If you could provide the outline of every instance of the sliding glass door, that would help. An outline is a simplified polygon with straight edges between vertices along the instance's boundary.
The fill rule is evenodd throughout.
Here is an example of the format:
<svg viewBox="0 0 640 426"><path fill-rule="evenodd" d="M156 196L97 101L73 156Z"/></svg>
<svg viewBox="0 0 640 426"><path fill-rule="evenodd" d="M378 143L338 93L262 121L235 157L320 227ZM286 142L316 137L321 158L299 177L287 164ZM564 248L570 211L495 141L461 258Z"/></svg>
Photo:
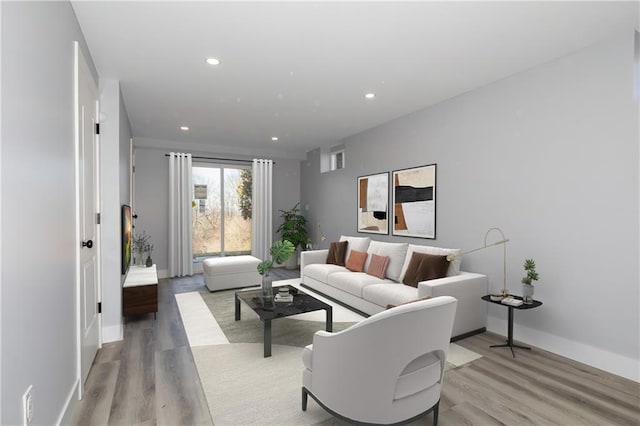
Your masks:
<svg viewBox="0 0 640 426"><path fill-rule="evenodd" d="M215 256L225 256L251 253L251 169L240 166L205 164L199 163L193 165L194 200L193 205L193 255L195 260Z"/></svg>

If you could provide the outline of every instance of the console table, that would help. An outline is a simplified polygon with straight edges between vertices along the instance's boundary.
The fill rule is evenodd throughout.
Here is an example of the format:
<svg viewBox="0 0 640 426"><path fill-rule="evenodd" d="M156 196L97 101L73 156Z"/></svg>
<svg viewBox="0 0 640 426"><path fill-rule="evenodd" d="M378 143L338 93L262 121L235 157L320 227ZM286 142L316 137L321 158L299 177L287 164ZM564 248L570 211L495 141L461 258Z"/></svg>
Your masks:
<svg viewBox="0 0 640 426"><path fill-rule="evenodd" d="M157 287L158 281L156 265L155 264L150 267L140 266L135 266L131 267L123 285L122 305L123 309L123 315L126 316L144 314L154 312L154 319L158 310L158 296Z"/></svg>
<svg viewBox="0 0 640 426"><path fill-rule="evenodd" d="M497 347L510 347L513 357L515 358L514 346L515 347L523 349L530 350L532 349L530 347L518 345L513 343L513 309L523 310L536 308L542 305L542 302L534 300L532 304L523 304L519 306L513 306L504 304L499 300L491 300L490 295L482 296L482 300L492 303L507 307L508 309L508 335L506 344L495 345L491 345L490 348ZM511 297L522 300L522 297L516 296L509 296Z"/></svg>

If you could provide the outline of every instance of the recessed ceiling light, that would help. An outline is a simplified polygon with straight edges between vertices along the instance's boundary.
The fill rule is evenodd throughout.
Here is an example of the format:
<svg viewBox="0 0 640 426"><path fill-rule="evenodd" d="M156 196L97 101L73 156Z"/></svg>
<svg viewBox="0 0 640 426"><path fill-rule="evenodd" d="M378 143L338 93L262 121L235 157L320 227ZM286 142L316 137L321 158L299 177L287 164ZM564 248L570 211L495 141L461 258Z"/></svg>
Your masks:
<svg viewBox="0 0 640 426"><path fill-rule="evenodd" d="M212 65L218 65L220 64L220 60L216 58L207 58L206 61L207 64Z"/></svg>
<svg viewBox="0 0 640 426"><path fill-rule="evenodd" d="M363 96L367 99L371 99L375 98L376 95L373 93L367 93Z"/></svg>
<svg viewBox="0 0 640 426"><path fill-rule="evenodd" d="M187 126L182 126L181 125L180 130L184 131L188 131L189 129L189 127Z"/></svg>
<svg viewBox="0 0 640 426"><path fill-rule="evenodd" d="M270 140L274 141L278 141L280 139L276 136L274 136L270 138L272 139Z"/></svg>

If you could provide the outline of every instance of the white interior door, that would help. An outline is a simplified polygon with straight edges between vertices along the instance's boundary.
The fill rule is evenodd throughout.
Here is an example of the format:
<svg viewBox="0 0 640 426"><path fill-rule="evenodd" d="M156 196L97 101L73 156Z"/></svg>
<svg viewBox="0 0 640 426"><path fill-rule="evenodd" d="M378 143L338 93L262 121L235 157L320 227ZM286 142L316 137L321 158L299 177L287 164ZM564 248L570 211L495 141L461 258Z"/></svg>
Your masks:
<svg viewBox="0 0 640 426"><path fill-rule="evenodd" d="M78 279L79 325L80 397L82 397L84 384L100 344L99 337L100 324L98 306L100 300L99 281L99 270L97 236L98 176L98 138L96 126L98 122L98 90L81 51L76 43L76 98L77 114L76 125L77 143L78 217L79 245L80 249Z"/></svg>

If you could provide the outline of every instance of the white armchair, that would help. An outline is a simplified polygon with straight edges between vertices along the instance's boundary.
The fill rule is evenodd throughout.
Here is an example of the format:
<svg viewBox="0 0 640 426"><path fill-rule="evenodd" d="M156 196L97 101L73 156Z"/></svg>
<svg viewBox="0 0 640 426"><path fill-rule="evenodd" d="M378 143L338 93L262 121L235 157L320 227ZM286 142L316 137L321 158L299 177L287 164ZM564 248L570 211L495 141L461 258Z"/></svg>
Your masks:
<svg viewBox="0 0 640 426"><path fill-rule="evenodd" d="M437 425L438 409L446 359L457 303L455 297L443 296L396 307L376 314L339 333L315 332L313 343L305 348L303 354L303 365L302 410L306 411L308 394L327 411L339 418L358 423L381 424L405 423L434 411L434 425Z"/></svg>

